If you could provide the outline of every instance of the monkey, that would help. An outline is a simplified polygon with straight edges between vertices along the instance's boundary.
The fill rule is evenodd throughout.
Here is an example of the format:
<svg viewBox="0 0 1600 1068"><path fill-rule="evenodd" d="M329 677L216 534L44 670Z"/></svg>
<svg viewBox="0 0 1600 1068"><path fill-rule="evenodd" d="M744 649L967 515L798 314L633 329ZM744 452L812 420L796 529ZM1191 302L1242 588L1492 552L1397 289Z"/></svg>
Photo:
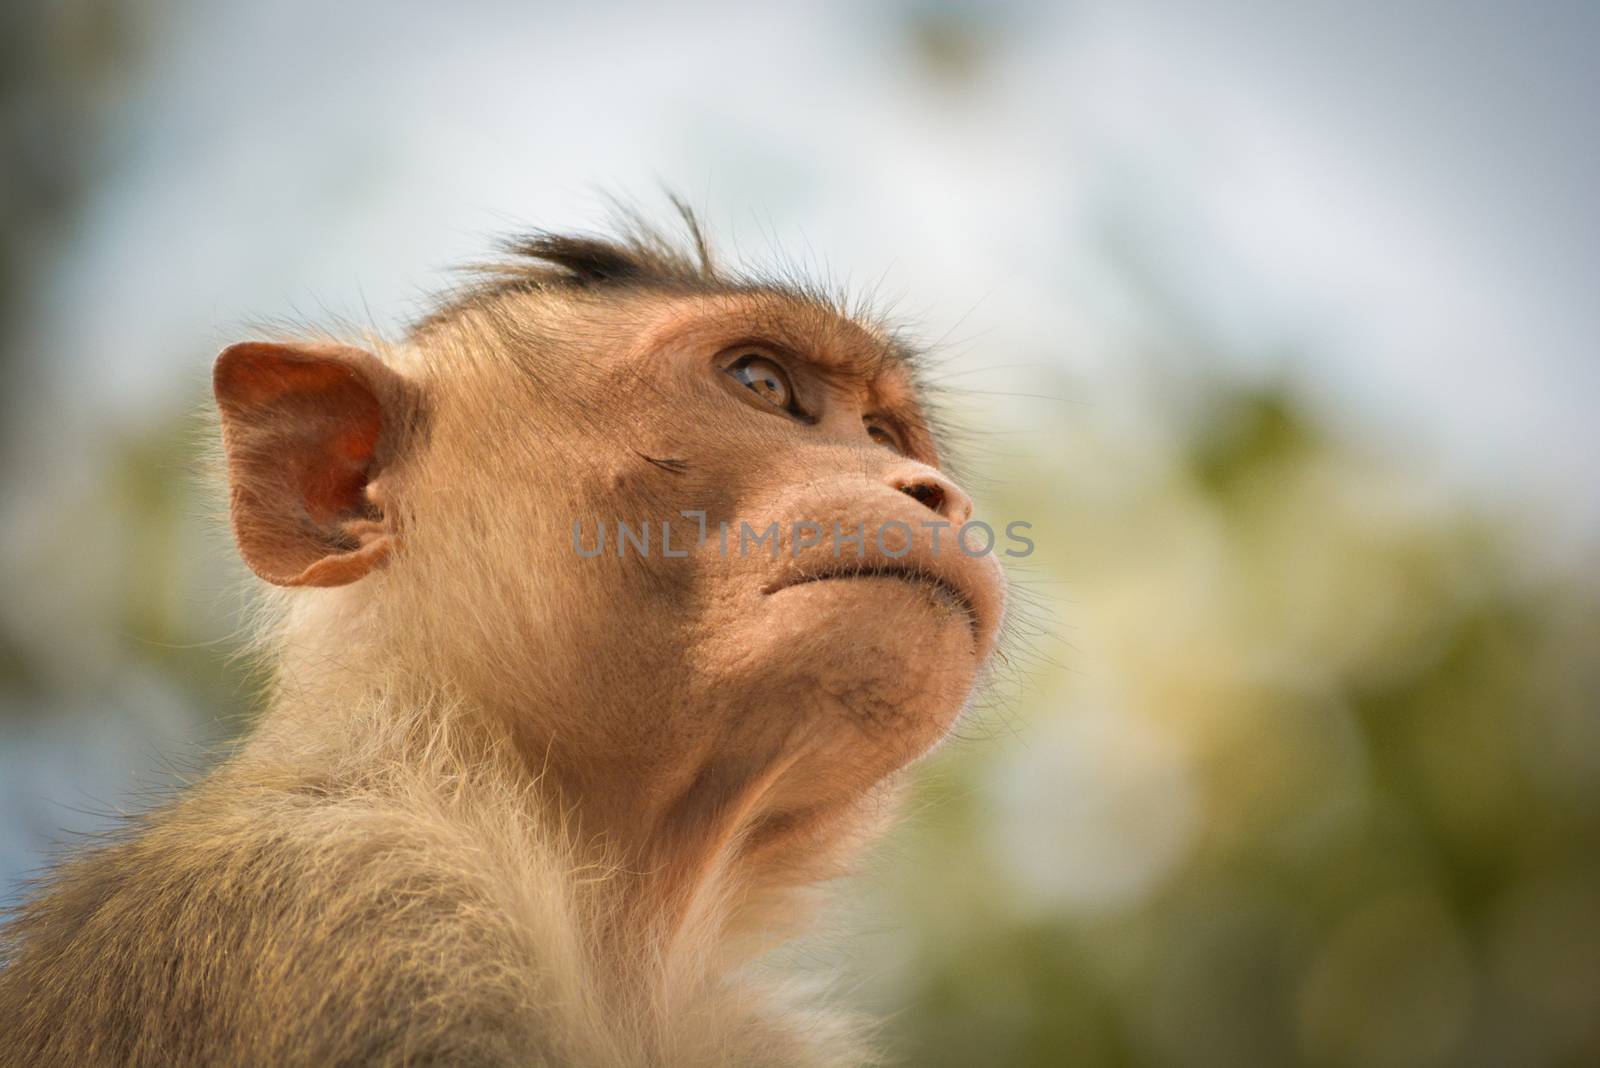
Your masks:
<svg viewBox="0 0 1600 1068"><path fill-rule="evenodd" d="M636 221L599 237L542 232L505 242L502 257L447 293L397 341L312 335L233 343L215 359L213 383L233 542L262 592L254 649L269 679L253 726L208 773L104 842L65 858L0 932L0 1065L839 1065L877 1059L870 1022L800 993L766 962L769 951L804 931L827 887L889 823L907 770L946 738L980 686L1003 623L1007 585L995 557L932 547L928 534L969 523L974 504L941 463L942 444L915 344L880 319L814 287L720 265L689 212L687 243ZM574 549L608 525L630 530L630 551Z"/></svg>

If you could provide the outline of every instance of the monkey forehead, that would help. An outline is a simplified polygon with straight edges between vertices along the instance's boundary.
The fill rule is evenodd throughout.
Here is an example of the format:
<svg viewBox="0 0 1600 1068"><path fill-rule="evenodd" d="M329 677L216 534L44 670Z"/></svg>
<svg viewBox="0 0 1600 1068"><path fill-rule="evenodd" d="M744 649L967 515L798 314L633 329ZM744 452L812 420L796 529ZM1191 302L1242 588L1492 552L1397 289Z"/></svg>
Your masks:
<svg viewBox="0 0 1600 1068"><path fill-rule="evenodd" d="M723 348L743 343L772 345L837 377L853 380L872 389L884 403L915 404L917 397L914 352L881 325L850 316L823 303L780 291L749 291L659 298L630 352L631 358L643 360L669 347L688 345Z"/></svg>

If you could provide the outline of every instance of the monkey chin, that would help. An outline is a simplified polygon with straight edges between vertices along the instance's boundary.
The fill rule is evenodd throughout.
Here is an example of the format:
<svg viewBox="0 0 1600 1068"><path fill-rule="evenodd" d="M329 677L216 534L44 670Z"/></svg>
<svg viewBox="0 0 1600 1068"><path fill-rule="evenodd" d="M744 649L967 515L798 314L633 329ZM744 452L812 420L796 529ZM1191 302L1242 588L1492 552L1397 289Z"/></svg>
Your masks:
<svg viewBox="0 0 1600 1068"><path fill-rule="evenodd" d="M879 764L879 773L889 772L936 746L959 715L976 680L987 651L985 635L968 599L947 583L895 574L861 574L810 580L785 587L770 596L774 625L768 632L771 647L794 675L792 692L812 695L795 703L799 714L815 713L811 727L843 722L855 728L840 739L851 747L850 760Z"/></svg>

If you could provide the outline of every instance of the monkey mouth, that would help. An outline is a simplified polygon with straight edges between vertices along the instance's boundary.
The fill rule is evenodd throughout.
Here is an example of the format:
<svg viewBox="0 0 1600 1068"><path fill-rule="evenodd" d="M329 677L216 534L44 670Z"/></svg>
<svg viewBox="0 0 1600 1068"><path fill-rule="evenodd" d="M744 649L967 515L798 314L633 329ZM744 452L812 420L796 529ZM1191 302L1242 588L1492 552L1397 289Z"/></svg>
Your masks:
<svg viewBox="0 0 1600 1068"><path fill-rule="evenodd" d="M846 581L883 578L904 582L932 594L935 600L963 616L972 631L978 630L978 615L971 596L946 578L915 566L876 562L857 566L811 573L802 572L788 576L768 585L762 590L763 594L771 595L793 587L827 581Z"/></svg>

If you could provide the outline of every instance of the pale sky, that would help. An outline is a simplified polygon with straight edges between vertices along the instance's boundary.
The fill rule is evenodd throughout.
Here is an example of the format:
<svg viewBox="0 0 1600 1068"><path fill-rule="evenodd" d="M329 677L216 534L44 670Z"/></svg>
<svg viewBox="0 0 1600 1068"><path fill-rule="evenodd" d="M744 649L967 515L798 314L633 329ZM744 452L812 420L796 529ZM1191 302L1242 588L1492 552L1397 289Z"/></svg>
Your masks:
<svg viewBox="0 0 1600 1068"><path fill-rule="evenodd" d="M138 88L122 105L113 170L95 196L36 334L52 393L36 418L114 424L168 414L181 387L199 396L211 354L255 319L348 317L394 328L454 266L485 253L491 236L513 226L584 227L602 219L598 189L636 194L649 206L665 182L704 210L724 243L762 260L772 248L861 285L877 282L933 337L954 331L973 366L1038 360L1063 369L1082 403L1110 393L1126 348L1149 329L1107 242L1130 240L1142 267L1214 339L1261 368L1286 360L1303 388L1339 420L1492 497L1557 504L1559 517L1600 529L1600 432L1587 411L1600 392L1600 322L1592 292L1600 275L1600 156L1594 131L1600 7L1578 3L1142 3L863 5L620 5L294 3L176 5ZM910 42L905 11L972 11L985 47L963 77L938 81Z"/></svg>

